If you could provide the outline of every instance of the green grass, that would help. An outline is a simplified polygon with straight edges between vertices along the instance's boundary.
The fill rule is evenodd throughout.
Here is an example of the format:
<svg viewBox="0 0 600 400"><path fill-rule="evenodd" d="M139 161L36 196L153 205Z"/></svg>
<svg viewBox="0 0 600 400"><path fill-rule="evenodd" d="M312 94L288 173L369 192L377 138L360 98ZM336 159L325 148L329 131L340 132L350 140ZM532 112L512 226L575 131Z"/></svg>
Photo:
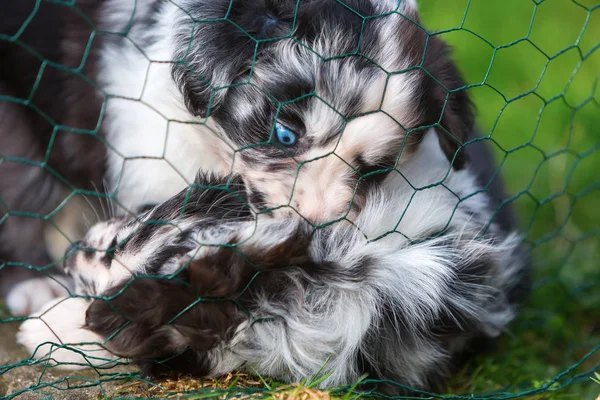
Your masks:
<svg viewBox="0 0 600 400"><path fill-rule="evenodd" d="M560 373L581 360L585 354L600 344L600 176L600 50L595 50L600 44L600 1L549 0L536 2L529 0L420 0L420 8L423 24L453 46L454 54L478 109L478 125L493 143L501 171L519 214L523 232L533 251L536 287L529 302L496 353L481 359L454 379L447 392L480 393L500 390L515 393L549 384ZM600 365L599 349L571 373L566 374L542 398L594 398L600 391L587 375L570 384L569 379Z"/></svg>

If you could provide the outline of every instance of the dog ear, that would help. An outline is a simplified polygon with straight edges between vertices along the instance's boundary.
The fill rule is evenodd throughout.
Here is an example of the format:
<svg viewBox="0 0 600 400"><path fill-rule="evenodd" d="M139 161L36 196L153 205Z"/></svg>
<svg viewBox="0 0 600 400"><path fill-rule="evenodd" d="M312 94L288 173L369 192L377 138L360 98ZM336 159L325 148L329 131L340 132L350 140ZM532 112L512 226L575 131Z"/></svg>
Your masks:
<svg viewBox="0 0 600 400"><path fill-rule="evenodd" d="M204 368L208 368L208 361L200 355L213 348L226 339L231 329L239 323L237 308L231 301L213 302L202 302L194 288L180 281L145 277L138 277L132 281L108 290L102 298L95 299L86 311L86 328L106 338L105 347L116 355L134 360L139 363L156 363L167 365L165 361L189 351L196 352L198 374ZM181 370L179 365L176 369Z"/></svg>
<svg viewBox="0 0 600 400"><path fill-rule="evenodd" d="M231 239L228 244L205 256L191 261L186 270L190 284L197 289L200 296L217 299L237 297L245 292L252 280L261 274L280 271L290 267L303 268L313 263L309 253L310 230L305 224L299 223L297 228L288 237L276 244L262 245L261 240L251 240L245 243L237 238ZM267 230L255 233L259 236L279 233L276 228L271 231ZM268 239L266 243L272 243Z"/></svg>
<svg viewBox="0 0 600 400"><path fill-rule="evenodd" d="M221 105L230 86L234 84L236 80L244 75L249 76L251 63L255 45L247 39L233 32L228 35L238 37L237 41L226 40L226 44L212 35L208 36L214 40L204 39L200 33L190 33L191 37L181 37L178 46L185 50L180 52L178 61L172 65L172 76L183 95L186 106L193 116L210 117ZM199 59L186 49L202 49L203 57ZM214 27L204 27L204 30L215 30ZM218 22L214 25L227 24L224 22Z"/></svg>
<svg viewBox="0 0 600 400"><path fill-rule="evenodd" d="M440 122L436 129L441 147L446 156L456 169L461 169L467 161L467 155L462 146L471 137L474 127L474 106L464 89L465 83L458 69L450 57L450 48L436 36L430 36L427 42L423 67L428 73L426 85L430 88L429 105L430 122Z"/></svg>
<svg viewBox="0 0 600 400"><path fill-rule="evenodd" d="M187 11L183 13L176 29L175 44L175 61L172 67L172 75L184 96L186 106L193 115L207 117L216 111L222 103L230 87L235 84L242 84L251 77L255 58L261 48L272 45L270 41L258 42L262 39L280 37L291 32L292 22L272 18L266 4L256 4L252 7L246 7L235 2L217 2L213 0L198 0L192 4L188 4Z"/></svg>

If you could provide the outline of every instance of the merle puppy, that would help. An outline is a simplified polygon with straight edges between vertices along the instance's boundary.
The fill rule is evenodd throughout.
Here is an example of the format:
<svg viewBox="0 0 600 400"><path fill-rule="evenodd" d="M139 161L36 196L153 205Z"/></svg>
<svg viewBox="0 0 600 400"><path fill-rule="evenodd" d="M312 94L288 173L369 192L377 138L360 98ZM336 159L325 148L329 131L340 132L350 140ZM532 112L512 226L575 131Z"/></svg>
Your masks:
<svg viewBox="0 0 600 400"><path fill-rule="evenodd" d="M236 179L224 182L201 176L197 184L136 219L115 219L94 227L82 242L69 251L64 268L76 281L76 293L84 296L57 300L22 325L18 340L43 362L64 363L69 368L92 365L109 367L120 357L138 362L146 375L155 376L168 371L186 372L203 377L215 377L242 368L293 383L320 371L327 377L320 385L326 387L349 384L367 371L373 379L385 379L421 388L434 388L482 344L492 344L511 322L529 286L526 260L518 235L492 220L493 208L470 170L452 171L433 132L428 133L410 161L364 192L364 204L355 219L317 228L301 218L275 218L255 213L247 202L242 182ZM60 343L65 346L51 348L49 343Z"/></svg>
<svg viewBox="0 0 600 400"><path fill-rule="evenodd" d="M472 111L463 84L444 44L421 28L414 0L257 0L83 0L73 3L26 0L3 1L0 20L0 84L0 149L5 159L0 170L1 223L0 228L0 259L4 260L2 296L12 291L11 309L18 314L27 313L45 290L14 285L35 273L22 264L40 267L52 264L42 238L44 219L75 189L105 188L122 210L135 214L148 205L160 204L190 184L199 170L223 178L232 174L243 178L248 198L256 208L283 217L298 215L318 224L345 216L353 219L364 205L366 189L382 180L388 171L410 159L427 127L433 127L446 157L460 170L466 159L460 147L472 130ZM61 189L62 181L71 183L66 194ZM35 160L33 165L18 160Z"/></svg>
<svg viewBox="0 0 600 400"><path fill-rule="evenodd" d="M460 78L443 43L420 27L415 2L391 0L350 1L322 0L257 1L226 0L76 2L84 13L91 16L98 35L86 36L84 28L72 32L94 40L81 53L95 86L83 81L96 96L74 95L73 112L100 110L91 131L107 141L106 186L126 208L136 213L145 205L161 203L137 218L119 218L97 225L67 252L64 265L81 296L54 301L23 326L18 338L37 357L83 365L104 364L118 356L134 360L152 375L166 368L212 377L245 367L282 380L296 381L323 368L323 387L349 383L366 371L373 376L425 388L439 383L476 343L497 338L514 316L527 285L526 259L513 223L500 203L490 159L477 143L461 147L473 130L472 110ZM50 352L49 341L75 345L87 357L61 346ZM199 189L185 189L200 170ZM73 26L89 27L88 20L76 17Z"/></svg>

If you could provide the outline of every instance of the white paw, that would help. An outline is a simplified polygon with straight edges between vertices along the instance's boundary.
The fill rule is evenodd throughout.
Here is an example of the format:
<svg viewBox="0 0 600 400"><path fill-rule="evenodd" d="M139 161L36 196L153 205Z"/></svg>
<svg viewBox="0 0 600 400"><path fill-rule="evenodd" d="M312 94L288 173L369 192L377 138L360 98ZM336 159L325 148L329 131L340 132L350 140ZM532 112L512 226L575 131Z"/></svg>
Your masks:
<svg viewBox="0 0 600 400"><path fill-rule="evenodd" d="M86 311L89 304L88 300L80 298L70 298L66 297L53 300L44 306L42 310L31 316L20 327L17 336L18 343L26 347L34 360L64 369L73 370L94 366L109 368L115 366L117 357L106 350L100 345L104 339L98 335L84 328Z"/></svg>
<svg viewBox="0 0 600 400"><path fill-rule="evenodd" d="M19 316L25 316L36 311L51 300L57 297L63 297L68 296L71 283L68 278L57 276L52 277L45 277L26 280L17 284L10 289L5 301L8 309L12 315Z"/></svg>

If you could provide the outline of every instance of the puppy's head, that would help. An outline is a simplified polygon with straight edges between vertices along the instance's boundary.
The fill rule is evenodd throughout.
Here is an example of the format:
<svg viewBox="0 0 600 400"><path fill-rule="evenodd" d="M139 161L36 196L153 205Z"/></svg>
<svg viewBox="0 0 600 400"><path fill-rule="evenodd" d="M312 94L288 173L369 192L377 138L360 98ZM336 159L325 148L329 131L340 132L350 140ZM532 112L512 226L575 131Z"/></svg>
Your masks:
<svg viewBox="0 0 600 400"><path fill-rule="evenodd" d="M267 273L308 262L308 227L296 219L275 230L272 225L278 222L267 217L259 225L245 203L243 184L234 179L222 186L216 181L204 180L202 185L200 176L195 187L188 189L164 203L131 220L116 219L93 226L83 241L74 244L65 254L64 269L76 282L76 293L94 298L86 313L85 328L104 339L103 346L115 355L132 359L142 365L144 372L153 375L168 369L205 376L217 368L222 359L221 345L228 341L248 318L249 302Z"/></svg>
<svg viewBox="0 0 600 400"><path fill-rule="evenodd" d="M243 177L248 187L250 199L255 206L281 213L297 213L313 222L324 223L360 209L365 185L381 180L389 170L408 159L427 127L434 126L446 155L459 168L464 161L462 151L457 151L472 127L471 108L457 70L450 60L447 47L435 36L429 36L420 25L414 2L401 0L323 0L183 1L177 22L176 48L173 74L193 115L209 116L231 150L234 171Z"/></svg>
<svg viewBox="0 0 600 400"><path fill-rule="evenodd" d="M233 178L228 181L223 181L211 175L199 175L194 184L160 205L152 207L141 215L130 218L116 218L94 225L85 236L83 240L72 244L66 251L63 265L65 272L73 277L77 294L92 295L99 295L111 288L139 275L173 275L179 272L201 246L206 245L201 251L208 252L215 246L228 244L239 223L243 221L252 221L253 217L245 196L245 188L239 178Z"/></svg>
<svg viewBox="0 0 600 400"><path fill-rule="evenodd" d="M291 265L302 265L310 262L303 236L290 238L271 248L261 250L252 246L244 246L242 251L223 247L197 258L191 259L176 273L168 277L140 275L111 287L91 303L86 313L85 328L105 339L104 346L114 354L131 359L140 364L143 373L154 376L169 371L191 373L197 376L210 376L235 367L224 361L223 348L237 333L241 333L252 316L255 293L262 295L265 287L269 287L271 292Z"/></svg>
<svg viewBox="0 0 600 400"><path fill-rule="evenodd" d="M84 239L67 251L64 263L65 271L76 281L76 293L92 296L93 300L86 311L84 329L100 337L104 348L118 356L127 358L139 363L144 374L153 375L170 370L206 375L212 369L209 351L228 338L243 318L235 305L227 296L239 289L240 284L235 282L216 268L218 260L211 264L192 259L198 253L211 255L217 248L208 247L200 251L191 234L199 225L208 226L212 221L200 216L196 222L177 219L178 209L161 205L134 220L117 219L95 225ZM228 254L233 259L233 251L228 249ZM178 208L180 213L183 208L183 201ZM159 220L163 216L171 219Z"/></svg>

